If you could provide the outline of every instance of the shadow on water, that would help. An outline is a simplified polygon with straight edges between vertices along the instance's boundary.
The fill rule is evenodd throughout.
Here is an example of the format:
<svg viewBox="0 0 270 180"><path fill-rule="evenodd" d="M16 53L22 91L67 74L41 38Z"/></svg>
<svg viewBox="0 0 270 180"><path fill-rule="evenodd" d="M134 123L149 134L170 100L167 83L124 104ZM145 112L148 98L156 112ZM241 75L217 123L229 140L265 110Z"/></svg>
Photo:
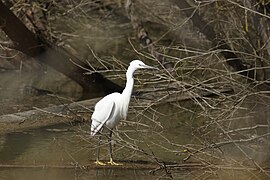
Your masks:
<svg viewBox="0 0 270 180"><path fill-rule="evenodd" d="M31 143L32 137L34 135L24 133L22 136L21 133L10 133L12 134L8 134L1 137L2 141L1 145L0 146L0 162L4 162L6 163L11 162L16 160L16 158L25 152Z"/></svg>

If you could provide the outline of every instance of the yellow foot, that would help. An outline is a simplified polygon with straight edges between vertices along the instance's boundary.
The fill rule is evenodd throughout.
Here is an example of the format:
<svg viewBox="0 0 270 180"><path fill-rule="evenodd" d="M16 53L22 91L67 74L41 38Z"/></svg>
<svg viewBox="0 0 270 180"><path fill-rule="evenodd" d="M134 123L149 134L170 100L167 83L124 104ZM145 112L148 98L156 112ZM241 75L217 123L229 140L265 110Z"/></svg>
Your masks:
<svg viewBox="0 0 270 180"><path fill-rule="evenodd" d="M112 158L111 158L109 162L107 163L110 165L119 166L124 164L121 163L115 163Z"/></svg>
<svg viewBox="0 0 270 180"><path fill-rule="evenodd" d="M96 159L95 164L99 166L103 166L107 164L100 162L98 159L97 161Z"/></svg>

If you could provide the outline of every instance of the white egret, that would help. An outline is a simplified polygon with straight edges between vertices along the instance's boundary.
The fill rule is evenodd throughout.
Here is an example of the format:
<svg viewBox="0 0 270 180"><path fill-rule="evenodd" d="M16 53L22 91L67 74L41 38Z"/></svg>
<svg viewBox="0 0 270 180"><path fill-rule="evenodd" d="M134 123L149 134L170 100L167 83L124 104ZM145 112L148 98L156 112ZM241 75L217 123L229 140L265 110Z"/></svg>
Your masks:
<svg viewBox="0 0 270 180"><path fill-rule="evenodd" d="M95 106L95 108L91 118L92 119L91 128L91 135L94 136L97 132L101 132L105 127L110 131L108 136L110 156L110 160L107 164L116 165L120 165L113 161L112 152L112 146L111 141L112 135L112 131L117 125L121 119L126 119L131 95L134 83L133 74L137 69L142 69L146 68L153 69L157 68L146 65L140 60L133 60L130 64L126 73L126 85L122 93L113 93L106 96L99 101ZM95 163L97 165L106 165L99 161L100 143L100 138L99 136L97 155L97 159Z"/></svg>

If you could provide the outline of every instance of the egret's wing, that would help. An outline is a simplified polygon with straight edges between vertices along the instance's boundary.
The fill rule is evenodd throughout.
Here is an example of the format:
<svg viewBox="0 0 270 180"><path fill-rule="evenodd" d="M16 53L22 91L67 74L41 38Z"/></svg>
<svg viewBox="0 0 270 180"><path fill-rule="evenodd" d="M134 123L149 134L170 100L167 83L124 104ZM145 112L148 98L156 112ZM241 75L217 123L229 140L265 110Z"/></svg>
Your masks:
<svg viewBox="0 0 270 180"><path fill-rule="evenodd" d="M105 123L112 115L114 111L115 105L114 101L105 99L102 99L101 101L96 104L94 112L92 115L91 120L92 118L91 131L91 135L93 136L102 128Z"/></svg>

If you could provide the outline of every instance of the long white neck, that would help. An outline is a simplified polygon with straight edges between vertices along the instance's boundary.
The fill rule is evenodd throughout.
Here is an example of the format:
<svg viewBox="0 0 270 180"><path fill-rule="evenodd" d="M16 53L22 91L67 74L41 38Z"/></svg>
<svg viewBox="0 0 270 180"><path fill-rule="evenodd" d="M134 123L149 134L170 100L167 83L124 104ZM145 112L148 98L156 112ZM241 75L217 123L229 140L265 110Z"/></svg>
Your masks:
<svg viewBox="0 0 270 180"><path fill-rule="evenodd" d="M129 66L129 67L126 73L126 84L125 88L122 93L125 96L130 98L133 88L134 83L133 74L135 70L135 69Z"/></svg>
<svg viewBox="0 0 270 180"><path fill-rule="evenodd" d="M125 88L122 93L122 97L123 99L121 104L122 108L121 107L122 112L121 110L121 115L123 119L126 119L127 116L128 108L131 96L133 88L134 81L133 76L133 72L134 74L135 69L131 67L129 67L126 73L126 84Z"/></svg>

